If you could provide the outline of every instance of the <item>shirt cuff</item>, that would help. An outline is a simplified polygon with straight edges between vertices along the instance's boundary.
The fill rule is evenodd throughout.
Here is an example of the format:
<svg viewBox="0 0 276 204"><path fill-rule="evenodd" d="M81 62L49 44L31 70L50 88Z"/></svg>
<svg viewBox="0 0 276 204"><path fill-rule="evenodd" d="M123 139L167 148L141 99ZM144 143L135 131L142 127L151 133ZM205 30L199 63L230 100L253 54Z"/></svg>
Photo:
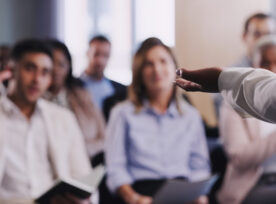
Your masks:
<svg viewBox="0 0 276 204"><path fill-rule="evenodd" d="M115 194L116 192L116 191L120 186L129 184L130 186L133 182L133 178L132 180L129 175L125 174L117 174L121 176L109 175L107 177L107 185L111 193Z"/></svg>

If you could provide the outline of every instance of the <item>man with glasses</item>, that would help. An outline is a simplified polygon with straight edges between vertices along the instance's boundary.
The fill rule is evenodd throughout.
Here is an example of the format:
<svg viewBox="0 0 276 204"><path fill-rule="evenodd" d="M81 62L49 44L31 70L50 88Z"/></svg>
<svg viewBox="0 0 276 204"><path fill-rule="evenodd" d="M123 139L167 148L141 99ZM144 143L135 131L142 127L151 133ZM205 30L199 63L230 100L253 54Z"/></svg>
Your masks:
<svg viewBox="0 0 276 204"><path fill-rule="evenodd" d="M252 57L253 53L253 50L257 41L263 36L267 35L274 34L276 33L276 24L275 19L271 15L263 13L256 13L252 15L245 21L242 38L246 48L246 54L240 58L237 62L233 63L230 67L253 67L253 61ZM220 107L222 102L222 98L220 94L215 94L213 95L215 107L218 119L220 116Z"/></svg>
<svg viewBox="0 0 276 204"><path fill-rule="evenodd" d="M256 13L251 16L247 19L245 23L244 28L242 39L245 44L246 48L246 55L241 58L240 60L233 64L233 67L253 67L252 60L252 52L255 45L255 44L259 38L265 35L274 34L275 34L276 28L275 24L275 20L271 15L263 13Z"/></svg>

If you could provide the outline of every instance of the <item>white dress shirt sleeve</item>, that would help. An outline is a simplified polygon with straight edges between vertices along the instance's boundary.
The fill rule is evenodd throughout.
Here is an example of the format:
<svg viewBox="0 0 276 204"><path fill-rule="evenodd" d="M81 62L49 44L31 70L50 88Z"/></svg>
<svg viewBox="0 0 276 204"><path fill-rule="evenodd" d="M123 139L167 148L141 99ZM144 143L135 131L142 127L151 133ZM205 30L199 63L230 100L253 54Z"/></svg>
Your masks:
<svg viewBox="0 0 276 204"><path fill-rule="evenodd" d="M229 68L221 72L219 79L219 88L221 92L224 97L232 106L239 113L244 116L248 114L262 120L274 123L276 122L276 75L269 71L263 69L245 68Z"/></svg>
<svg viewBox="0 0 276 204"><path fill-rule="evenodd" d="M71 145L72 145L70 153L71 169L72 177L75 178L81 178L84 176L86 176L92 172L92 168L91 168L89 159L87 154L86 149L81 131L78 126L76 118L71 114L69 115L68 113L67 121L68 119L68 124L70 124L70 133L71 133L70 137L71 141Z"/></svg>

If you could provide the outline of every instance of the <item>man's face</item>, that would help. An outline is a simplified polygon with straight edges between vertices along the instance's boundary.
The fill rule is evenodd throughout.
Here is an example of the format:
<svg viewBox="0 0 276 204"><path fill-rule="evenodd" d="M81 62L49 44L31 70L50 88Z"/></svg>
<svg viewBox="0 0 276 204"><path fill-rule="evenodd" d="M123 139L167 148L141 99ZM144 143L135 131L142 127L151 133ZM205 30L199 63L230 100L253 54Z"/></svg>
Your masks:
<svg viewBox="0 0 276 204"><path fill-rule="evenodd" d="M111 45L107 42L95 41L90 44L88 52L89 66L89 72L93 75L101 78L103 75L104 69L106 66L110 56Z"/></svg>
<svg viewBox="0 0 276 204"><path fill-rule="evenodd" d="M35 52L31 52L23 55L15 64L15 73L16 87L16 91L23 100L28 103L33 104L43 95L48 88L51 82L52 78L52 71L53 67L52 60L49 56L43 53Z"/></svg>
<svg viewBox="0 0 276 204"><path fill-rule="evenodd" d="M274 34L276 30L276 27L275 22L273 19L269 18L263 19L258 19L256 18L251 20L248 27L248 31L243 35L243 38L247 48L248 54L251 55L256 42L257 42L258 39L265 35Z"/></svg>
<svg viewBox="0 0 276 204"><path fill-rule="evenodd" d="M257 68L258 67L262 68L267 69L275 73L276 73L276 47L275 45L271 45L271 46L266 47L261 54L259 63L257 64Z"/></svg>

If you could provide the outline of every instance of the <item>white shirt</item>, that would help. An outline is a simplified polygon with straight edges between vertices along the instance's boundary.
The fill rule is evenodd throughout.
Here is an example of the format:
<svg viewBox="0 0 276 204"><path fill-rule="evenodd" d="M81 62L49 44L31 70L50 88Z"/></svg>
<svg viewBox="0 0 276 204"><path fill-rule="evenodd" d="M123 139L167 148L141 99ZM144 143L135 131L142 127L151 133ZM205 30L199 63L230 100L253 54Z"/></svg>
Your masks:
<svg viewBox="0 0 276 204"><path fill-rule="evenodd" d="M6 120L6 127L3 131L8 135L7 142L3 178L0 187L0 197L4 199L25 198L36 197L46 190L52 184L54 179L51 165L49 161L47 132L40 108L39 101L30 120L26 118L15 104L5 97L1 105L4 111L4 116Z"/></svg>
<svg viewBox="0 0 276 204"><path fill-rule="evenodd" d="M275 73L263 69L245 68L229 68L222 71L219 77L218 83L220 91L226 100L232 105L234 109L240 113L246 113L252 116L265 121L269 122L276 123L276 77Z"/></svg>
<svg viewBox="0 0 276 204"><path fill-rule="evenodd" d="M46 135L47 137L48 154L51 159L50 166L54 174L55 178L66 178L79 179L91 173L91 168L82 135L75 118L71 112L54 104L40 98L37 105L37 110L39 110L39 118L41 114L44 126L47 131ZM10 133L6 133L10 122L7 118L7 110L14 109L7 104L5 95L1 95L0 98L0 186L3 182L3 178L6 171L6 157L8 149ZM39 169L44 169L42 160L38 163L32 161L39 161L37 160L32 160L31 167L35 166L36 168L30 169L36 173L32 173L34 179L29 183L40 182L35 186L40 185L38 191L42 190L43 185L41 185L44 177L44 172ZM24 198L25 197L8 199L0 195L0 204L9 203L7 204L16 203L31 203L34 197ZM45 154L36 154L35 156L42 156ZM36 194L30 191L29 195ZM41 134L40 130L36 135ZM32 174L29 174L24 176L26 177Z"/></svg>

